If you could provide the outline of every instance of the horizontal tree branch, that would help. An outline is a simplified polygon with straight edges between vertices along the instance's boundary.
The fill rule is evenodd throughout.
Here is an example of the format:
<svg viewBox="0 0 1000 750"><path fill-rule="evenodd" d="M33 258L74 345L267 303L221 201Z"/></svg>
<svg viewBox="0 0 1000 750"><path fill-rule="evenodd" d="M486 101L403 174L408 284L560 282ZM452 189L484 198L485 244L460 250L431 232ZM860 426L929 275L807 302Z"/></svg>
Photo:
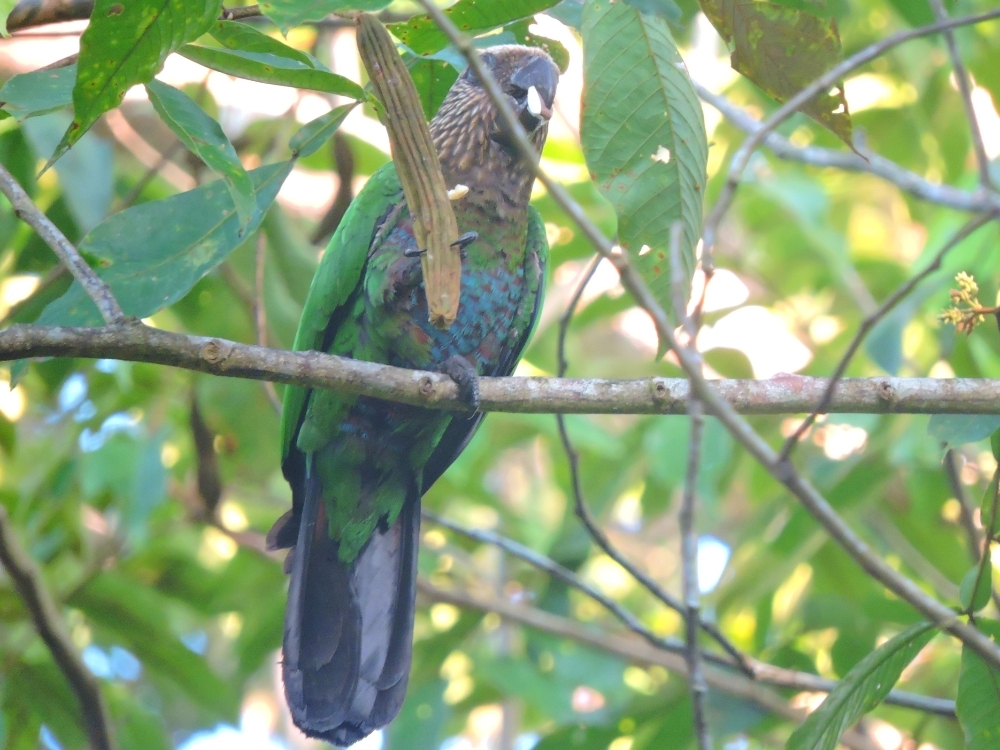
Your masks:
<svg viewBox="0 0 1000 750"><path fill-rule="evenodd" d="M970 192L948 185L933 183L921 176L876 153L867 150L861 144L855 143L860 154L814 146L797 147L781 134L771 131L762 143L780 158L820 167L830 167L853 172L865 172L880 177L922 200L968 212L988 212L1000 209L1000 197L995 193L982 191ZM749 134L754 135L763 128L763 123L724 96L712 91L693 81L698 96L717 110L736 127Z"/></svg>
<svg viewBox="0 0 1000 750"><path fill-rule="evenodd" d="M14 325L0 332L0 362L37 357L105 358L166 365L218 375L330 389L431 408L460 410L464 408L452 379L441 373L411 370L314 352L294 352L267 348L215 338L171 333L136 322L117 326L81 328ZM683 378L589 379L528 377L486 378L481 378L482 410L521 413L559 413L686 414L690 386ZM1000 414L1000 380L875 377L842 380L828 409L832 413ZM745 414L781 414L807 412L826 389L827 379L792 375L764 380L715 380L714 387L738 411Z"/></svg>
<svg viewBox="0 0 1000 750"><path fill-rule="evenodd" d="M217 375L329 389L430 408L464 410L453 380L440 373L411 370L314 352L295 352L272 349L220 339L169 332L136 323L90 328L14 325L0 332L0 362L37 357L105 358L165 365ZM481 378L482 411L515 413L642 414L685 414L690 384L683 378L593 379L528 377ZM1000 380L877 377L841 380L827 411L844 413L1000 414ZM763 380L714 380L713 387L736 411L749 415L808 413L825 391L827 379L792 375Z"/></svg>

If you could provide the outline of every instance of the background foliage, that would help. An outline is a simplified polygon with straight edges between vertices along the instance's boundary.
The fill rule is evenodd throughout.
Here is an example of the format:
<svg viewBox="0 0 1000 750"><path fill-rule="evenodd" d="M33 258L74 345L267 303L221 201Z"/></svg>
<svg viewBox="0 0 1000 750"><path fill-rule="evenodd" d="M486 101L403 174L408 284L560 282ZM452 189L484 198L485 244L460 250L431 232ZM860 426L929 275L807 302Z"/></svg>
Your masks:
<svg viewBox="0 0 1000 750"><path fill-rule="evenodd" d="M79 65L36 71L70 52L76 36L21 36L0 43L1 161L111 285L126 312L162 328L289 348L315 262L353 190L388 158L369 104L330 110L366 98L349 28L326 15L346 2L264 2L267 18L220 22L216 2L112 3L101 0L81 41ZM285 588L280 563L259 551L260 537L291 499L278 467L278 415L262 385L125 362L52 360L14 366L0 393L0 499L64 609L73 640L102 684L122 748L308 746L289 726L276 684ZM707 106L703 114L671 56L674 39L693 79L760 118L839 59L891 33L934 20L930 9L909 0L754 3L630 0L624 3L459 0L450 17L482 45L516 41L546 45L566 70L543 166L560 179L602 229L638 254L641 268L669 307L664 228L683 219L688 267L693 267L703 196L711 206L744 133ZM880 748L990 748L1000 697L982 687L997 675L951 640L922 630L917 614L873 581L826 536L802 508L709 419L698 484L704 611L743 650L769 663L831 678L851 676L845 727L878 702L898 674L905 690L959 700L959 721L882 705L856 727ZM760 152L721 231L702 342L711 371L729 378L830 373L863 316L943 244L965 217L870 175L784 162ZM682 676L574 641L502 621L496 614L425 599L417 616L413 677L402 715L379 740L390 750L480 748L634 750L692 747L690 699ZM950 605L985 603L981 581L962 584L972 565L957 490L980 502L997 465L986 439L1000 419L967 419L860 415L829 417L809 433L796 461L878 554ZM552 417L496 414L426 499L428 508L466 525L497 530L554 559L630 609L657 635L682 635L681 623L595 548L573 513L570 477ZM780 128L794 145L844 149L853 129L856 142L935 183L975 189L977 173L967 123L942 40L932 37L901 46L854 74L837 90ZM569 417L588 502L617 547L670 590L679 590L677 511L690 433L687 417ZM990 225L951 251L942 269L874 330L850 375L1000 377L1000 341L988 325L963 338L937 321L956 271L974 273L987 303L996 295L996 228ZM85 746L76 704L7 580L0 582L0 738L7 749ZM616 633L622 626L592 601L514 558L427 523L419 563L434 586L510 600ZM680 375L669 357L658 361L656 334L604 263L588 287L566 342L571 376ZM97 310L5 201L0 204L0 312L5 322L99 325ZM521 374L555 373L557 322L592 251L543 189L534 196L553 244L552 286ZM349 4L389 12L430 116L462 66L460 56L410 2ZM730 750L785 747L796 724L749 700L712 689L708 717L717 744ZM958 31L990 157L1000 154L999 22ZM763 19L771 41L793 28L801 45L761 49L739 32ZM635 126L668 110L671 124L600 142L618 117ZM654 97L597 108L629 74ZM796 426L792 417L758 417L752 423L775 446ZM956 448L957 485L942 468L943 442ZM792 706L815 709L821 695L784 691ZM955 16L988 9L986 0L956 0ZM596 65L617 80L589 74L581 124L582 71ZM111 73L94 62L109 55L123 63ZM792 60L764 67L779 52Z"/></svg>

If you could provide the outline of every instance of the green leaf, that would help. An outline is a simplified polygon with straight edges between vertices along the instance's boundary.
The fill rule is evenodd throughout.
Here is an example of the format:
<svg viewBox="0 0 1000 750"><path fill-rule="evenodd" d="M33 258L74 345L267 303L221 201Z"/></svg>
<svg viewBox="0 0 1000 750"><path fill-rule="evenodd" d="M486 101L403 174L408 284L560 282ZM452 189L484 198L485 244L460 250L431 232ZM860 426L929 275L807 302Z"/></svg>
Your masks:
<svg viewBox="0 0 1000 750"><path fill-rule="evenodd" d="M991 434L990 439L992 452L995 460L1000 461L1000 428Z"/></svg>
<svg viewBox="0 0 1000 750"><path fill-rule="evenodd" d="M685 286L689 286L695 265L694 249L701 234L703 194L706 177L707 145L701 106L665 21L642 13L624 3L595 0L584 7L582 31L584 47L584 105L580 135L587 164L603 196L612 203L619 218L618 236L664 309L672 310L669 238L672 225L679 220L684 227L681 250Z"/></svg>
<svg viewBox="0 0 1000 750"><path fill-rule="evenodd" d="M94 132L85 134L71 151L56 163L55 168L69 212L81 233L89 231L106 217L110 208L113 194L113 149L110 141ZM37 157L43 158L57 150L60 138L72 119L68 112L59 111L29 119L22 124L22 129Z"/></svg>
<svg viewBox="0 0 1000 750"><path fill-rule="evenodd" d="M937 414L930 417L928 428L928 433L940 442L952 447L972 442L977 442L986 438L1000 428L1000 416L994 415L947 415Z"/></svg>
<svg viewBox="0 0 1000 750"><path fill-rule="evenodd" d="M88 26L81 37L77 76L73 93L74 119L49 162L49 166L80 138L103 113L118 106L129 88L136 84L149 82L160 70L167 56L188 42L202 35L219 14L222 0L131 0L125 3L114 0L97 0Z"/></svg>
<svg viewBox="0 0 1000 750"><path fill-rule="evenodd" d="M258 168L249 173L256 190L257 207L249 225L242 230L229 192L220 181L162 200L136 206L111 217L96 228L81 241L79 249L107 260L110 264L98 273L109 284L127 315L146 317L182 298L197 281L221 262L256 229L294 163L290 161ZM75 281L67 293L47 307L37 322L41 325L101 325L101 320L94 305Z"/></svg>
<svg viewBox="0 0 1000 750"><path fill-rule="evenodd" d="M531 33L530 27L533 23L533 19L525 19L506 26L504 30L513 34L515 42L522 45L537 47L546 51L556 64L561 73L566 73L569 63L569 52L560 42Z"/></svg>
<svg viewBox="0 0 1000 750"><path fill-rule="evenodd" d="M191 45L187 45L177 50L180 55L200 64L226 74L260 82L342 95L358 100L365 100L369 97L359 85L342 76L321 69L317 69L298 60L269 53L250 52Z"/></svg>
<svg viewBox="0 0 1000 750"><path fill-rule="evenodd" d="M474 35L538 13L557 4L557 0L505 0L501 3L494 0L461 0L443 11L463 33ZM440 30L429 16L421 15L402 22L388 25L388 29L401 41L416 53L423 54L439 51L449 43L448 37Z"/></svg>
<svg viewBox="0 0 1000 750"><path fill-rule="evenodd" d="M0 89L0 100L3 104L3 108L19 120L34 116L42 115L72 104L72 95L77 69L76 64L52 70L40 70L13 76Z"/></svg>
<svg viewBox="0 0 1000 750"><path fill-rule="evenodd" d="M966 739L965 750L994 750L1000 743L1000 670L986 664L976 652L965 645L962 652L956 707L956 711ZM977 627L995 642L1000 641L1000 622L979 618L976 622Z"/></svg>
<svg viewBox="0 0 1000 750"><path fill-rule="evenodd" d="M834 750L843 731L880 703L895 685L904 669L937 632L933 624L922 622L909 628L881 646L856 665L827 697L822 704L791 736L785 750Z"/></svg>
<svg viewBox="0 0 1000 750"><path fill-rule="evenodd" d="M963 609L967 612L974 613L980 611L989 603L992 592L992 569L990 548L987 546L983 562L972 567L964 576L960 588L960 599Z"/></svg>
<svg viewBox="0 0 1000 750"><path fill-rule="evenodd" d="M421 56L406 53L403 58L409 71L426 117L429 120L433 118L460 72L446 57L443 53Z"/></svg>
<svg viewBox="0 0 1000 750"><path fill-rule="evenodd" d="M656 15L672 23L678 23L682 17L683 13L682 11L673 0L624 0L627 4L645 13L652 15Z"/></svg>
<svg viewBox="0 0 1000 750"><path fill-rule="evenodd" d="M381 10L390 4L391 0L266 0L260 4L262 12L273 20L283 33L287 34L288 30L307 21L319 21L336 10L349 9L368 11L374 11Z"/></svg>
<svg viewBox="0 0 1000 750"><path fill-rule="evenodd" d="M229 21L217 21L209 30L210 35L225 48L236 51L270 54L300 62L311 68L325 69L310 55L294 48L268 35L261 32L245 23Z"/></svg>
<svg viewBox="0 0 1000 750"><path fill-rule="evenodd" d="M819 16L812 12L768 2L742 2L738 0L700 0L701 8L723 38L732 45L731 63L734 68L778 101L786 101L841 60L841 43L836 23L832 19ZM802 108L803 112L829 129L846 143L852 146L852 126L843 87L838 84L835 95L828 92L817 96Z"/></svg>
<svg viewBox="0 0 1000 750"><path fill-rule="evenodd" d="M309 156L321 147L336 131L356 105L350 104L337 107L330 112L317 118L302 126L289 142L289 146L295 156L302 157Z"/></svg>
<svg viewBox="0 0 1000 750"><path fill-rule="evenodd" d="M206 165L221 176L232 197L242 226L249 225L256 207L254 187L235 150L219 124L188 96L181 91L154 79L145 85L152 105L161 118L190 151L200 158Z"/></svg>

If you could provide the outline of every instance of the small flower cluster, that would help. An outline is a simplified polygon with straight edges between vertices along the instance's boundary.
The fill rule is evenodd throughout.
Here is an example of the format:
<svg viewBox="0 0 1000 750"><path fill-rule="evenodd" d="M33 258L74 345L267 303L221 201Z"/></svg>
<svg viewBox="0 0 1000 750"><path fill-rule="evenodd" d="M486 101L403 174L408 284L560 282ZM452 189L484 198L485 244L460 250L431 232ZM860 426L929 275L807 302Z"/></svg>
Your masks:
<svg viewBox="0 0 1000 750"><path fill-rule="evenodd" d="M992 314L997 312L996 308L984 308L978 299L979 288L973 276L964 272L959 272L955 278L958 288L949 291L953 306L940 314L939 318L942 322L954 325L959 332L971 334L975 326L985 321L985 314Z"/></svg>

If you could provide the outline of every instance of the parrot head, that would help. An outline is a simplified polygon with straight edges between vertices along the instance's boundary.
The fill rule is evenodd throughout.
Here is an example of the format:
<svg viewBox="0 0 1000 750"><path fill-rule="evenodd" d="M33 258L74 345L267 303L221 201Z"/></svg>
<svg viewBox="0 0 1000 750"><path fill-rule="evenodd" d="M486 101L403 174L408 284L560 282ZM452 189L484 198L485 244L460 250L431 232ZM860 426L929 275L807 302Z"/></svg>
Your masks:
<svg viewBox="0 0 1000 750"><path fill-rule="evenodd" d="M452 173L457 180L466 184L477 176L496 180L498 175L516 176L516 182L523 184L527 171L520 168L521 157L505 128L485 87L471 67L467 67L452 86L430 126L446 178ZM517 45L502 45L484 49L479 55L498 84L539 153L546 138L560 71L548 54L539 48Z"/></svg>

